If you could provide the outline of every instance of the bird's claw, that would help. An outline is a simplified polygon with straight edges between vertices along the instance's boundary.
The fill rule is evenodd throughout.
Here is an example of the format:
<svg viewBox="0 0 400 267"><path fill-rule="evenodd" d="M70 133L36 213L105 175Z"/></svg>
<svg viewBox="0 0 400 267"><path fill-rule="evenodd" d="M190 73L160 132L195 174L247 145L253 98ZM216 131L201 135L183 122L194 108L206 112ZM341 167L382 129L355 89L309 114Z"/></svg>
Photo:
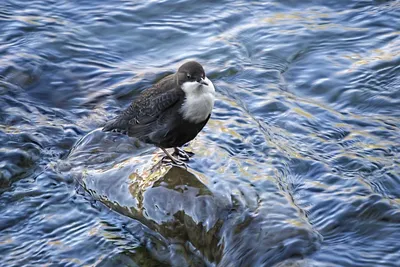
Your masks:
<svg viewBox="0 0 400 267"><path fill-rule="evenodd" d="M180 148L176 147L174 149L174 153L172 154L173 156L182 158L183 161L189 161L190 159L190 157L194 156L194 153L189 151L186 151Z"/></svg>
<svg viewBox="0 0 400 267"><path fill-rule="evenodd" d="M179 159L176 158L169 153L165 148L161 148L164 152L166 155L163 159L164 163L165 161L165 159L169 159L171 163L173 163L178 166L184 166L187 170L187 166L186 163L185 163Z"/></svg>
<svg viewBox="0 0 400 267"><path fill-rule="evenodd" d="M162 162L171 164L181 167L185 167L183 168L187 169L187 164L184 162L180 160L174 158L174 159L169 158L168 156L164 156L162 159Z"/></svg>

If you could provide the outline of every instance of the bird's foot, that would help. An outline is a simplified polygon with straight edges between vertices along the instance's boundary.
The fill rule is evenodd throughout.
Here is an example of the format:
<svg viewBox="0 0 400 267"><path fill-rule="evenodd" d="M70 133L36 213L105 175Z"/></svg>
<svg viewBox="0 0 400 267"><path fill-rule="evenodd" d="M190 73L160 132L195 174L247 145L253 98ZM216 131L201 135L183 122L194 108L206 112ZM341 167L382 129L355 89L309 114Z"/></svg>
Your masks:
<svg viewBox="0 0 400 267"><path fill-rule="evenodd" d="M166 149L162 148L161 148L164 152L167 155L163 157L162 161L165 162L169 162L175 164L175 165L185 167L187 170L187 164L179 159L176 158L169 153Z"/></svg>
<svg viewBox="0 0 400 267"><path fill-rule="evenodd" d="M182 161L177 159L173 160L167 156L165 156L162 158L162 162L175 165L181 167L186 168L187 170L187 165L186 163Z"/></svg>
<svg viewBox="0 0 400 267"><path fill-rule="evenodd" d="M112 129L111 132L118 133L122 134L127 135L127 131L126 130L116 129Z"/></svg>
<svg viewBox="0 0 400 267"><path fill-rule="evenodd" d="M180 157L185 161L189 161L190 157L194 156L194 153L189 151L186 151L178 147L175 147L174 149L174 153L171 155L176 157Z"/></svg>

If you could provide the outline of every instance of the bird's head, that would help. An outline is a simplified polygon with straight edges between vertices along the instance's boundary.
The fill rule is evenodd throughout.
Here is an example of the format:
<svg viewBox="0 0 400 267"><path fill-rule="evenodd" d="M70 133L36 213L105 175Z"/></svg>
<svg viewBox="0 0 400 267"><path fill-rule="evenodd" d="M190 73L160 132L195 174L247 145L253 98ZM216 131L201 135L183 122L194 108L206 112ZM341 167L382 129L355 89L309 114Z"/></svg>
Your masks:
<svg viewBox="0 0 400 267"><path fill-rule="evenodd" d="M197 62L193 61L189 61L180 66L177 72L177 81L179 85L192 85L189 87L198 87L204 85L204 86L208 86L208 84L203 67Z"/></svg>

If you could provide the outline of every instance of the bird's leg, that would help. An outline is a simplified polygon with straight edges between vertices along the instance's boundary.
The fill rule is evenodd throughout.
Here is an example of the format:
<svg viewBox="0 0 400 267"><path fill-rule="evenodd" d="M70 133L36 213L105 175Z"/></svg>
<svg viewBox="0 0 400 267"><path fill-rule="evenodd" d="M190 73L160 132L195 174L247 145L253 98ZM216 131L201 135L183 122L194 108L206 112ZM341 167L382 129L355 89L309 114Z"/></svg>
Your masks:
<svg viewBox="0 0 400 267"><path fill-rule="evenodd" d="M187 164L182 161L172 156L165 148L161 148L166 155L166 157L170 159L171 161L177 165L181 165L187 167L186 165Z"/></svg>
<svg viewBox="0 0 400 267"><path fill-rule="evenodd" d="M184 158L185 161L187 161L195 154L192 152L186 151L178 147L174 147L174 153L171 155L176 156Z"/></svg>

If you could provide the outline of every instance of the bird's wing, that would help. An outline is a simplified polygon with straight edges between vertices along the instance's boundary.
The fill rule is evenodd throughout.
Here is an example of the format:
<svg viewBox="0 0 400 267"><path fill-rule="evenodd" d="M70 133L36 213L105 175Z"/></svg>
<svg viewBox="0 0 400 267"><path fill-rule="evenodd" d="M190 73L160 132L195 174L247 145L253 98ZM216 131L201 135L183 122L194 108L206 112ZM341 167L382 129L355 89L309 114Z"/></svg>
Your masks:
<svg viewBox="0 0 400 267"><path fill-rule="evenodd" d="M113 120L109 122L104 126L103 131L117 130L120 131L127 131L129 135L135 136L139 136L150 130L153 122L154 122L167 110L179 101L183 94L183 91L179 89L174 89L156 95L157 92L152 90L145 92L122 113Z"/></svg>
<svg viewBox="0 0 400 267"><path fill-rule="evenodd" d="M172 90L163 93L155 97L145 97L141 103L134 102L126 111L126 113L130 118L129 125L135 125L137 124L142 125L147 124L151 122L156 120L163 112L178 102L183 93L181 90Z"/></svg>

